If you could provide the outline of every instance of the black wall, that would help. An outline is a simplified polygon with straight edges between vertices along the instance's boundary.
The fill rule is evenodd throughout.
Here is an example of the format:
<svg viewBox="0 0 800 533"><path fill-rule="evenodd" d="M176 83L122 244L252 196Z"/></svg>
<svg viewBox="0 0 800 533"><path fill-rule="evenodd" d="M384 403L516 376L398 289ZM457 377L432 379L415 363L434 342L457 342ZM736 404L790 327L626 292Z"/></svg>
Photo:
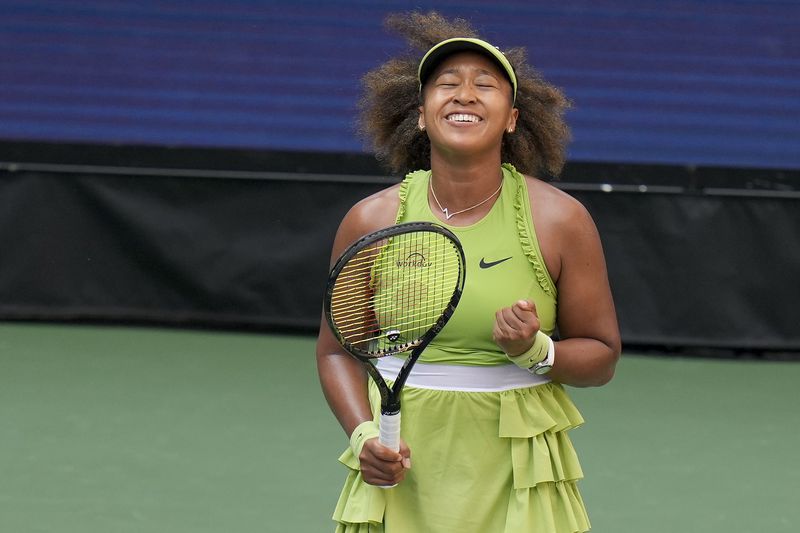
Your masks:
<svg viewBox="0 0 800 533"><path fill-rule="evenodd" d="M372 163L344 158L338 161L322 155L255 154L244 170L193 170L169 166L78 166L67 163L4 163L0 172L0 319L84 320L313 331L317 325L333 235L341 217L355 201L397 180L369 173ZM711 187L720 170L697 173L682 169L645 169L583 166L570 168L559 186L580 199L592 213L602 236L624 341L629 344L680 347L701 346L743 349L800 350L800 317L795 304L800 298L800 194L786 185L786 175L775 175L770 187L754 189L752 180L738 188ZM731 171L731 176L758 175L758 171ZM612 186L601 183L610 174L619 177ZM265 172L251 169L263 164L275 170ZM323 167L343 171L321 173Z"/></svg>

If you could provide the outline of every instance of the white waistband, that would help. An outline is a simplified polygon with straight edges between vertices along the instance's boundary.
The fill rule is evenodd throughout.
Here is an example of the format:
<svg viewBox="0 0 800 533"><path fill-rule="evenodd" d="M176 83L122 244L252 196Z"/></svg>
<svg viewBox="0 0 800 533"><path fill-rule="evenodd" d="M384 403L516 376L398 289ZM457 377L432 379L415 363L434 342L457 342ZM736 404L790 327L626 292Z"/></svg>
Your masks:
<svg viewBox="0 0 800 533"><path fill-rule="evenodd" d="M474 366L421 363L417 362L413 367L405 385L410 387L440 390L474 392L497 392L520 388L524 388L541 385L551 381L548 377L533 374L513 364L492 366ZM392 356L377 359L376 366L385 380L392 381L396 378L405 360Z"/></svg>

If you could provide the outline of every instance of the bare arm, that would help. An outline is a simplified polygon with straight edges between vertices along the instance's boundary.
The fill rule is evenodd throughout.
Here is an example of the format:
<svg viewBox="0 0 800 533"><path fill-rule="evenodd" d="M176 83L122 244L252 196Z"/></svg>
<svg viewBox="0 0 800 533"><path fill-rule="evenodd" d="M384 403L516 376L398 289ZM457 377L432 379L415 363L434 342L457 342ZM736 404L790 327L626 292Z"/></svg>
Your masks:
<svg viewBox="0 0 800 533"><path fill-rule="evenodd" d="M326 320L322 316L316 350L317 368L323 393L331 409L348 437L359 424L373 419L368 397L368 376L362 364L344 351L330 330ZM397 207L397 195L391 192L395 189L391 188L357 203L344 218L337 232L332 251L332 260L338 258L345 249L363 235L392 224ZM399 453L382 446L375 439L366 441L359 457L363 479L369 483L379 485L394 485L403 479L405 470L409 465L410 452L404 442Z"/></svg>
<svg viewBox="0 0 800 533"><path fill-rule="evenodd" d="M560 237L560 269L557 282L558 294L558 329L562 340L556 343L556 362L550 374L555 381L578 387L603 385L612 379L621 349L621 345L616 314L608 279L606 266L600 238L595 225L588 212L576 201L572 201L565 220L560 226L558 233Z"/></svg>
<svg viewBox="0 0 800 533"><path fill-rule="evenodd" d="M348 437L360 423L373 419L367 397L367 375L362 365L352 357L345 353L333 336L324 318L321 322L316 351L317 366L321 386L325 397L332 411Z"/></svg>
<svg viewBox="0 0 800 533"><path fill-rule="evenodd" d="M556 284L558 292L557 311L557 323L561 340L555 344L555 364L549 375L555 381L578 387L603 385L612 379L621 349L618 326L599 234L590 215L578 201L551 186L531 179L529 186L537 235L547 267ZM532 346L535 334L539 329L539 320L532 302L520 301L510 307L497 311L496 318L495 341L511 356L522 353Z"/></svg>
<svg viewBox="0 0 800 533"><path fill-rule="evenodd" d="M367 375L362 365L343 350L330 330L326 320L322 317L316 349L317 366L322 389L328 403L348 437L357 425L372 418L367 396ZM390 188L359 202L346 214L339 227L333 244L331 264L342 254L347 247L361 237L373 231L390 225L394 222L393 215L397 208L396 194L390 194L395 188Z"/></svg>

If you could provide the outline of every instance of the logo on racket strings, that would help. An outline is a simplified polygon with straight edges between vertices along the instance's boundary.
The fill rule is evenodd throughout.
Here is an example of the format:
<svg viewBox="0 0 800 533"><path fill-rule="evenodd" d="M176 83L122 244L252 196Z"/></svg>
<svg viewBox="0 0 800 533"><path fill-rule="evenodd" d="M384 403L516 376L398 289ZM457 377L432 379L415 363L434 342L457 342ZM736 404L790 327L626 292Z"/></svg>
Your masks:
<svg viewBox="0 0 800 533"><path fill-rule="evenodd" d="M392 348L397 349L404 349L408 348L413 345L409 344L407 336L408 332L403 332L399 329L389 329L384 332L384 338L386 343L394 345Z"/></svg>
<svg viewBox="0 0 800 533"><path fill-rule="evenodd" d="M401 340L401 334L400 330L396 329L392 329L387 331L385 335L387 340L392 343L396 343Z"/></svg>
<svg viewBox="0 0 800 533"><path fill-rule="evenodd" d="M431 264L422 253L417 252L413 252L404 259L398 259L396 262L396 266L399 268L427 268L431 266Z"/></svg>

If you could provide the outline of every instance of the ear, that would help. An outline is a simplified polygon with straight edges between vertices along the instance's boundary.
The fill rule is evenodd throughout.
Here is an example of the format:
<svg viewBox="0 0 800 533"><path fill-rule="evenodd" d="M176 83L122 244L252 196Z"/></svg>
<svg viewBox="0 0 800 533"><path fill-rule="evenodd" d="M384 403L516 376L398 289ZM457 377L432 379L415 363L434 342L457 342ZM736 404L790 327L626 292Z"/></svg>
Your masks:
<svg viewBox="0 0 800 533"><path fill-rule="evenodd" d="M513 107L506 127L506 132L513 133L516 128L516 124L519 114L519 110Z"/></svg>
<svg viewBox="0 0 800 533"><path fill-rule="evenodd" d="M419 106L418 109L419 113L418 120L418 126L420 130L424 130L425 128L424 113L424 106Z"/></svg>

